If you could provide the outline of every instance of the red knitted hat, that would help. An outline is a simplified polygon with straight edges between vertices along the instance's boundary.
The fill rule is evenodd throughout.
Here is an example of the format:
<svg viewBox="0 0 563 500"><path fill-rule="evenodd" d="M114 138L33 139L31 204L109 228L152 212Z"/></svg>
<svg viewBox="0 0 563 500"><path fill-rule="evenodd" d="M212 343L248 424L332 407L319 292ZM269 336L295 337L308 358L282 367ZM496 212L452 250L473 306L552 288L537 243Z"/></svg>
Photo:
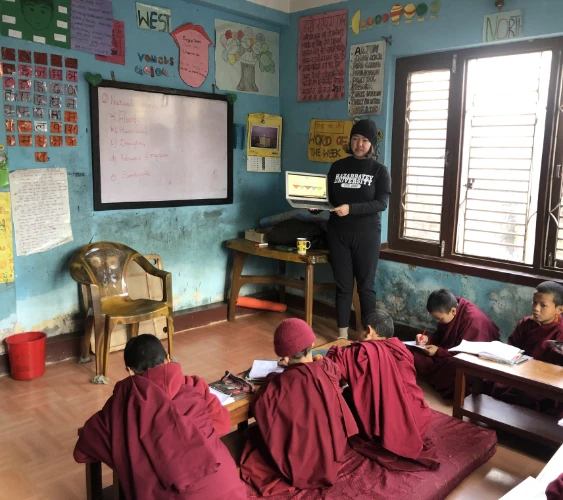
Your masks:
<svg viewBox="0 0 563 500"><path fill-rule="evenodd" d="M291 318L282 321L275 331L274 336L274 350L279 357L289 357L303 351L312 345L316 339L315 335L311 327L303 320L296 318Z"/></svg>

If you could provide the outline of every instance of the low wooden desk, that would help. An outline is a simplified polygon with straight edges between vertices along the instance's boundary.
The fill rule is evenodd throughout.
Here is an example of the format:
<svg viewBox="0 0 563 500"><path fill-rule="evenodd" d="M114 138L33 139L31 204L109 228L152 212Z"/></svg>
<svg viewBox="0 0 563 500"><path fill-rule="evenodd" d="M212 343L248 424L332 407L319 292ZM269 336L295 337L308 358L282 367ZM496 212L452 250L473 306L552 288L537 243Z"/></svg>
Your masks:
<svg viewBox="0 0 563 500"><path fill-rule="evenodd" d="M99 462L85 464L86 480L87 500L102 500L103 496L102 475L102 464ZM244 398L226 406L229 412L230 422L231 426L237 426L239 430L244 430L248 425L248 421L251 417L250 410L250 405L254 397L252 393ZM113 475L113 483L112 496L113 500L123 500L124 498L116 472L114 470ZM327 349L335 345L344 346L348 345L351 341L344 339L340 339L335 341L315 347L314 350ZM78 435L80 435L82 428L78 429Z"/></svg>
<svg viewBox="0 0 563 500"><path fill-rule="evenodd" d="M563 428L557 425L558 418L516 405L509 404L479 393L478 387L471 396L466 397L466 377L474 377L507 385L534 395L542 396L563 402L563 367L535 360L528 360L519 365L511 366L485 360L473 355L463 353L455 356L457 364L455 392L453 408L453 417L461 419L465 416L473 420L480 421L552 446L560 446L563 442Z"/></svg>
<svg viewBox="0 0 563 500"><path fill-rule="evenodd" d="M329 263L329 250L308 250L306 255L300 255L295 252L286 252L267 247L255 247L253 242L243 239L227 240L227 247L235 251L235 255L228 310L228 321L235 321L236 311L236 303L241 288L246 284L274 284L279 285L280 301L285 304L285 291L286 287L303 290L305 295L305 321L312 326L314 292L335 290L335 283L314 284L314 265ZM242 275L243 268L248 255L252 255L279 261L279 275ZM285 275L287 262L293 262L305 265L306 269L304 282L298 279L289 278ZM361 329L361 316L359 300L355 285L354 287L353 301L356 320L356 330Z"/></svg>

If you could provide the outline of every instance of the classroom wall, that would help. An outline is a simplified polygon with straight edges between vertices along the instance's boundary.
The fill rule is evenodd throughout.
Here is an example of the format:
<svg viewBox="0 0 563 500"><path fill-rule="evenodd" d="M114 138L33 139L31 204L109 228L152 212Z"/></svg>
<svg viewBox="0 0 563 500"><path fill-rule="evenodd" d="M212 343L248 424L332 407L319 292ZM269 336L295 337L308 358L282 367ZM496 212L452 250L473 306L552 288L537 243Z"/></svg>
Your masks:
<svg viewBox="0 0 563 500"><path fill-rule="evenodd" d="M77 148L47 148L50 159L47 164L35 163L33 155L34 148L9 147L9 170L45 167L65 167L68 171L70 206L74 241L46 252L24 257L15 257L16 283L0 285L0 340L14 332L39 329L51 336L79 330L77 285L68 274L69 259L77 248L92 241L118 241L144 253L160 253L166 270L172 273L175 311L224 300L228 253L221 242L238 236L242 230L255 227L260 217L280 211L277 199L283 188L280 175L247 173L245 151L234 150L234 203L229 205L93 212L90 117L87 83L84 79L84 72L100 73L108 80L112 70L117 80L135 83L184 89L191 89L179 78L177 64L168 67L169 76L152 77L135 73L135 67L140 64L139 53L178 58L178 49L170 34L138 29L135 23L135 0L113 0L114 18L125 22L126 38L126 65L122 66L98 61L90 54L1 37L2 46L60 54L79 59L79 132ZM241 0L231 0L227 3L210 0L187 2L183 0L166 0L155 4L172 8L172 30L188 22L202 25L210 38L215 39L214 18L227 19L275 31L289 19L286 14ZM239 93L234 108L235 123L245 124L248 112L263 112L279 114L279 98ZM210 47L210 72L200 91L211 92L215 74L214 47ZM249 259L248 271L269 271L269 264ZM2 128L0 143L5 144L5 133Z"/></svg>
<svg viewBox="0 0 563 500"><path fill-rule="evenodd" d="M447 287L473 301L497 323L505 340L519 319L529 313L532 289L494 281L380 260L376 282L379 306L390 312L396 321L418 328L432 325L424 307L428 294L436 288ZM406 25L403 18L399 26L386 25L363 31L356 37L349 28L347 38L348 50L350 45L382 40L382 36L393 36L392 45L387 45L384 104L381 115L373 117L384 133L380 161L390 167L390 155L395 59L400 57L474 46L482 44L483 16L496 12L493 0L442 0L438 19L431 21L427 15L425 21ZM284 119L285 134L282 154L285 168L322 173L327 173L331 164L308 162L307 148L310 119L347 119L347 100L297 103L297 54L298 22L299 16L348 8L348 22L357 10L361 9L361 19L389 12L395 1L348 0L344 2L290 15L290 25L282 29L281 53L282 69L280 86L284 91L281 96L281 108ZM559 36L563 31L563 3L559 0L506 0L505 11L524 9L524 32L526 37ZM387 240L387 211L383 217L382 242ZM324 279L331 279L330 271L325 269Z"/></svg>

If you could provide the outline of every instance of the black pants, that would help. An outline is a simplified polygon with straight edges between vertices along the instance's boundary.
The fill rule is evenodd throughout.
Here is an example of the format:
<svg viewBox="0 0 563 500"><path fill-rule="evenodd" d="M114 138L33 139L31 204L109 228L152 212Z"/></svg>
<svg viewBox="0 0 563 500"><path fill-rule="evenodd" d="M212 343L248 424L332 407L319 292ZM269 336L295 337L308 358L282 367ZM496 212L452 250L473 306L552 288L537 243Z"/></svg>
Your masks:
<svg viewBox="0 0 563 500"><path fill-rule="evenodd" d="M381 230L377 228L371 228L361 231L339 231L329 227L328 234L328 241L330 253L330 260L336 285L336 303L338 328L344 328L349 326L349 322L353 296L354 278L356 278L362 318L376 309L375 275L379 258L381 238Z"/></svg>

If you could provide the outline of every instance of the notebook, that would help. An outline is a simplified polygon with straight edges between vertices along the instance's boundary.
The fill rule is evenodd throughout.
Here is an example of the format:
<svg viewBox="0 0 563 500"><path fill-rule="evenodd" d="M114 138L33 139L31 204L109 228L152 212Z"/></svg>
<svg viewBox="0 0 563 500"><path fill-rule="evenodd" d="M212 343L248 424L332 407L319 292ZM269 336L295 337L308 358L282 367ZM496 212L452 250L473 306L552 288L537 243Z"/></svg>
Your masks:
<svg viewBox="0 0 563 500"><path fill-rule="evenodd" d="M404 345L417 348L424 350L425 349L425 345L420 345L415 342L417 341L402 341Z"/></svg>
<svg viewBox="0 0 563 500"><path fill-rule="evenodd" d="M266 378L270 373L280 373L284 371L283 367L278 366L278 360L254 360L252 367L248 375L248 380L258 380Z"/></svg>
<svg viewBox="0 0 563 500"><path fill-rule="evenodd" d="M301 208L321 210L329 210L333 208L328 200L327 187L327 176L323 174L318 174L294 172L287 171L286 174L286 198L290 205L295 208Z"/></svg>
<svg viewBox="0 0 563 500"><path fill-rule="evenodd" d="M235 399L231 396L222 392L218 391L212 387L209 388L211 394L215 395L219 400L223 406L225 406L231 403L235 402Z"/></svg>
<svg viewBox="0 0 563 500"><path fill-rule="evenodd" d="M486 359L507 364L514 364L522 357L523 351L517 347L508 345L498 341L486 342L473 342L462 340L461 345L449 349L450 352L462 352L477 355Z"/></svg>

